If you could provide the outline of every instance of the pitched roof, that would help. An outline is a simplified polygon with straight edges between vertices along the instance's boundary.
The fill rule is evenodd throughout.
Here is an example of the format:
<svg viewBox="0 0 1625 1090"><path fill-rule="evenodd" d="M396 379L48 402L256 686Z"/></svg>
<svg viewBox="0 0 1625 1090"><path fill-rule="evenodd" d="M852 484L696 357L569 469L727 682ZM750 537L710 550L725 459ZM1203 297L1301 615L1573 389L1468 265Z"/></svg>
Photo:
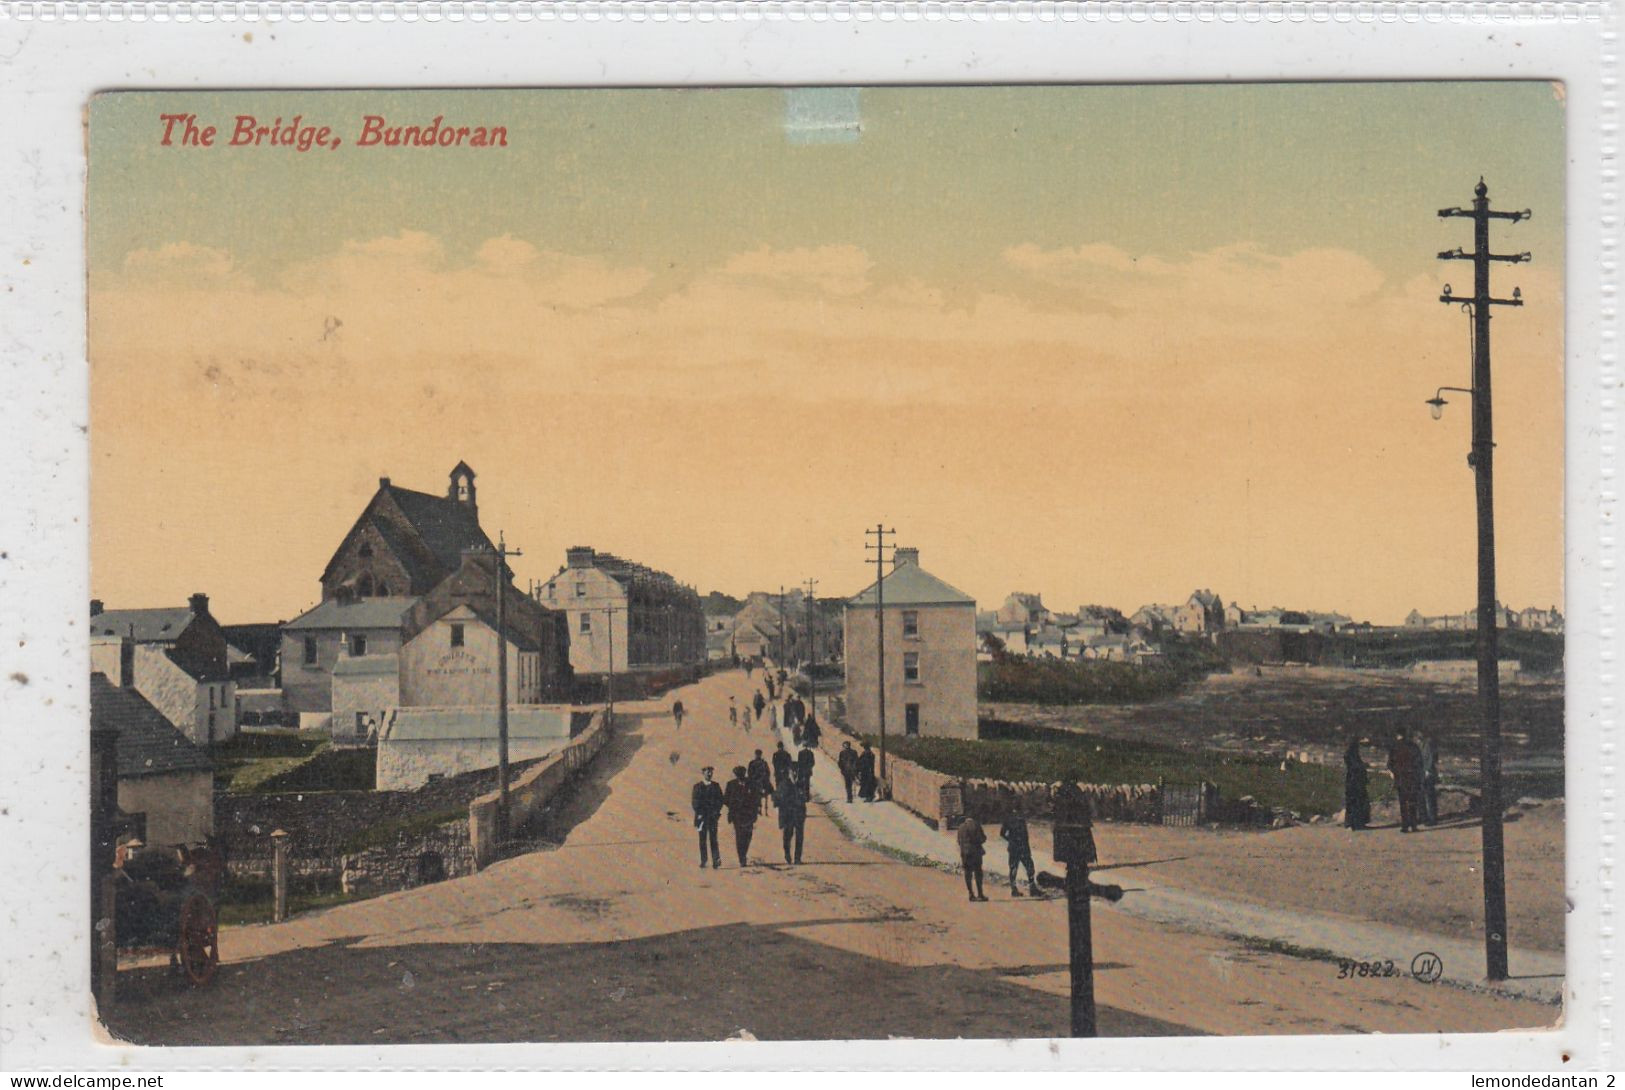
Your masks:
<svg viewBox="0 0 1625 1090"><path fill-rule="evenodd" d="M89 627L92 636L110 636L131 637L137 642L173 642L191 623L195 615L188 606L169 608L128 609L104 611L90 618Z"/></svg>
<svg viewBox="0 0 1625 1090"><path fill-rule="evenodd" d="M886 606L966 604L974 605L974 599L922 569L916 564L909 563L894 568L884 576L879 584L873 584L847 601L848 607L875 606L877 599L877 585L883 594Z"/></svg>
<svg viewBox="0 0 1625 1090"><path fill-rule="evenodd" d="M447 572L454 571L460 566L462 551L476 547L493 548L493 544L480 527L477 518L468 505L449 497L429 494L390 485L381 487L379 491L387 491L424 543Z"/></svg>
<svg viewBox="0 0 1625 1090"><path fill-rule="evenodd" d="M333 599L324 601L282 627L287 630L355 629L373 628L377 629L400 628L405 613L419 600L413 597L392 596L357 599L346 603Z"/></svg>
<svg viewBox="0 0 1625 1090"><path fill-rule="evenodd" d="M183 735L136 690L112 685L104 674L94 672L91 676L91 708L90 723L93 728L112 729L118 732L116 751L119 777L129 777L191 771L211 771L214 765L207 754Z"/></svg>
<svg viewBox="0 0 1625 1090"><path fill-rule="evenodd" d="M414 605L403 621L403 640L410 641L432 624L457 608L468 608L481 621L494 630L496 626L496 556L494 552L461 555L456 569ZM551 644L559 613L540 604L504 580L505 636L510 643L524 651L545 651Z"/></svg>
<svg viewBox="0 0 1625 1090"><path fill-rule="evenodd" d="M354 656L341 655L334 664L333 676L385 676L399 673L399 655L394 653L372 655Z"/></svg>

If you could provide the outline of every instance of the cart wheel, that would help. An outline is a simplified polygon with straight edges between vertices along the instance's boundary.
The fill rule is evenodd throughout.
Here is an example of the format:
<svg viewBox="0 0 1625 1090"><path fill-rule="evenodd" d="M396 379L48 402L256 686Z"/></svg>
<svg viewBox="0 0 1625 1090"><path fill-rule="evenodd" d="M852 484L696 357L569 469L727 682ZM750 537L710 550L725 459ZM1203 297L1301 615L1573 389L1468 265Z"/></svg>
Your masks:
<svg viewBox="0 0 1625 1090"><path fill-rule="evenodd" d="M194 893L183 902L180 911L176 952L187 979L195 986L204 985L211 980L218 966L218 937L216 912L211 902L202 894Z"/></svg>

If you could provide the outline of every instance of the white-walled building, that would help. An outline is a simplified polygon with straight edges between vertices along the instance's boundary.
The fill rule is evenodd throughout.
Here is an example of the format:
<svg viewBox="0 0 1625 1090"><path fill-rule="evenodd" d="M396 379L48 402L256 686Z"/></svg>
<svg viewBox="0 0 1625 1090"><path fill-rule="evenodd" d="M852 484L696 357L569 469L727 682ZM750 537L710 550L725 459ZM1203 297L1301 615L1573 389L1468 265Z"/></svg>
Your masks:
<svg viewBox="0 0 1625 1090"><path fill-rule="evenodd" d="M881 580L847 601L844 611L847 724L859 733L879 733L879 691L884 684L888 733L977 738L977 637L974 599L920 568L918 549L897 547L893 567ZM885 677L880 678L877 651L881 622L885 627ZM878 618L877 600L884 598L884 619Z"/></svg>
<svg viewBox="0 0 1625 1090"><path fill-rule="evenodd" d="M235 683L230 680L227 644L224 633L209 611L207 594L193 594L185 607L105 610L100 601L92 601L89 625L91 669L114 686L134 689L193 743L205 747L236 734Z"/></svg>

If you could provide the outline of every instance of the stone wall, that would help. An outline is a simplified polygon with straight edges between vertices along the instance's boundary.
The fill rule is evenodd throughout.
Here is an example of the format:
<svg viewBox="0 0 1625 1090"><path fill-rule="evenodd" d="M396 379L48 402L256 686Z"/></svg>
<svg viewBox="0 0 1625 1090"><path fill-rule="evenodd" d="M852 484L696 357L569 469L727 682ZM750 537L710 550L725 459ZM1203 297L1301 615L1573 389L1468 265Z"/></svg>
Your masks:
<svg viewBox="0 0 1625 1090"><path fill-rule="evenodd" d="M340 882L343 893L363 896L411 888L441 880L467 876L476 870L466 822L459 820L423 832L399 835L393 842L343 856L341 863Z"/></svg>
<svg viewBox="0 0 1625 1090"><path fill-rule="evenodd" d="M544 809L550 800L593 759L602 748L612 727L606 722L603 712L595 712L586 728L555 754L544 759L509 785L510 829L520 829ZM483 868L498 857L498 793L493 791L474 800L468 808L468 839L472 844L476 868Z"/></svg>

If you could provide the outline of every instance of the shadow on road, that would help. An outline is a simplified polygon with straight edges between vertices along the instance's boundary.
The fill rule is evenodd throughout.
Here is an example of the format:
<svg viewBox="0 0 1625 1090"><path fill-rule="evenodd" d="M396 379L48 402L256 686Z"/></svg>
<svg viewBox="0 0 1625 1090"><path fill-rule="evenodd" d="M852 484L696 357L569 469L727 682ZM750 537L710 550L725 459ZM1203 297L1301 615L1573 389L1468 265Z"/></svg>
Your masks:
<svg viewBox="0 0 1625 1090"><path fill-rule="evenodd" d="M176 985L163 968L121 971L118 998L105 1022L114 1036L142 1045L386 1044L467 1042L723 1040L744 1029L760 1039L1008 1038L1065 1035L1069 1019L1068 999L1001 979L1013 972L1047 973L1065 966L996 967L974 970L950 964L908 966L801 938L776 925L730 924L617 942L552 944L432 944L374 947L336 943L224 967L212 985L195 989ZM1103 1006L1098 1020L1102 1036L1193 1035L1188 1027Z"/></svg>
<svg viewBox="0 0 1625 1090"><path fill-rule="evenodd" d="M618 711L616 717L617 727L602 749L577 779L564 788L550 806L519 831L514 844L503 856L508 857L532 851L555 850L565 845L571 831L591 817L609 797L613 778L626 767L645 743L641 716L628 716Z"/></svg>

